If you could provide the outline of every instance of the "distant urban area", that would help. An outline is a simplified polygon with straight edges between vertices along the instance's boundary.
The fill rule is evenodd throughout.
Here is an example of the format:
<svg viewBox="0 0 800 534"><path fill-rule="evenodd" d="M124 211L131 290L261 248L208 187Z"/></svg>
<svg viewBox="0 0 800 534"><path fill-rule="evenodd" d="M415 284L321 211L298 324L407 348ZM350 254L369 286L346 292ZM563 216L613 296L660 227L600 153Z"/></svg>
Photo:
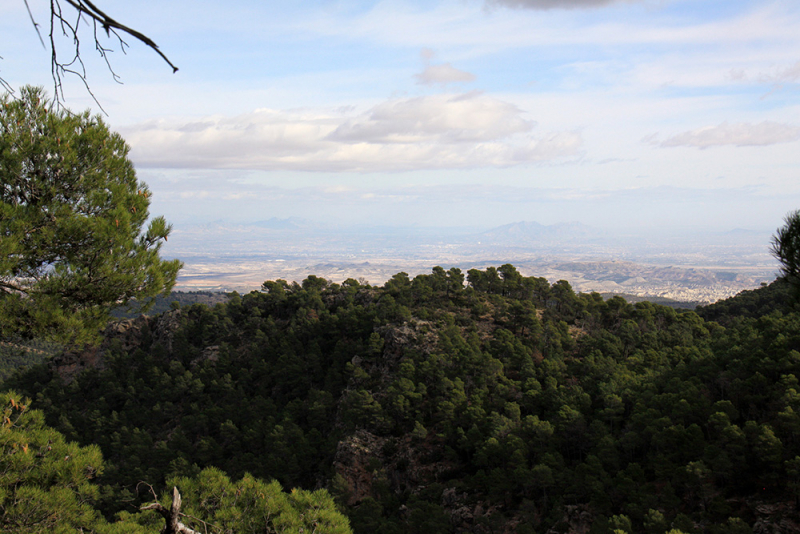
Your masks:
<svg viewBox="0 0 800 534"><path fill-rule="evenodd" d="M679 235L620 235L575 223L544 225L534 222L518 222L490 229L456 228L337 227L300 219L272 219L249 224L215 223L204 225L177 225L165 253L185 261L175 289L185 291L248 291L259 288L265 280L301 281L312 274L337 283L351 278L378 286L400 271L412 276L429 272L434 266L482 269L511 262L525 276L541 276L551 281L568 280L576 291L624 295L631 298L669 299L692 304L710 303L775 280L778 262L769 253L770 233L737 229L726 232L689 232Z"/></svg>

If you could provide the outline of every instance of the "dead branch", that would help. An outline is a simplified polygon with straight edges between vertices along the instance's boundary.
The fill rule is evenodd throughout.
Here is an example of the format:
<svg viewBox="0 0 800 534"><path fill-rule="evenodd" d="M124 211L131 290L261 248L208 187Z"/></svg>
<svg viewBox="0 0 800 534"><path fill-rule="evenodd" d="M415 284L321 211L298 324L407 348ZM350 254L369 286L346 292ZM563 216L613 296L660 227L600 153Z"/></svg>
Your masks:
<svg viewBox="0 0 800 534"><path fill-rule="evenodd" d="M173 73L178 71L178 67L175 66L159 48L157 44L151 39L138 31L122 24L113 19L97 7L89 0L65 0L77 10L79 14L84 13L100 24L109 36L112 29L121 31L137 39L152 49L161 56L164 61L173 69Z"/></svg>
<svg viewBox="0 0 800 534"><path fill-rule="evenodd" d="M182 515L180 511L181 505L181 497L177 487L173 487L172 497L173 497L171 508L169 509L157 502L142 506L139 510L154 510L164 517L166 523L162 533L165 534L203 534L198 531L196 531L185 525L180 521Z"/></svg>
<svg viewBox="0 0 800 534"><path fill-rule="evenodd" d="M64 100L63 79L66 75L72 75L77 77L98 106L102 107L93 93L88 83L85 65L81 55L81 41L79 36L81 23L91 22L95 49L104 61L114 80L120 82L119 76L114 72L109 56L113 49L102 45L98 29L103 29L107 38L116 40L120 49L124 54L128 44L122 37L126 35L134 38L153 50L177 73L178 69L160 49L152 39L137 30L126 25L109 16L91 0L63 0L70 9L63 10L61 0L50 0L50 9L49 45L51 50L51 74L54 85L54 99L57 105L61 106ZM38 23L34 17L27 0L24 0L32 24L43 46L47 48ZM72 41L72 45L66 53L60 55L56 42L60 31L60 36ZM13 94L13 89L0 76L0 86Z"/></svg>

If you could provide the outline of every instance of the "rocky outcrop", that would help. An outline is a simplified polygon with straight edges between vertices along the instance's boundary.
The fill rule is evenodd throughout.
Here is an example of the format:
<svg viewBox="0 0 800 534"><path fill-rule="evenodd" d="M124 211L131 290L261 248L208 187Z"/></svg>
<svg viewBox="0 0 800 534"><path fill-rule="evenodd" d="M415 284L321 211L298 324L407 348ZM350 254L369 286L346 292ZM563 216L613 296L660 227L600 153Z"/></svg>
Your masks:
<svg viewBox="0 0 800 534"><path fill-rule="evenodd" d="M98 347L94 347L78 351L68 351L53 357L51 360L51 365L54 370L60 377L64 384L68 384L72 382L76 376L86 369L93 368L101 370L105 368L103 356L103 351Z"/></svg>
<svg viewBox="0 0 800 534"><path fill-rule="evenodd" d="M753 526L753 534L800 534L800 517L794 503L790 501L770 504L759 504L754 507L757 518Z"/></svg>
<svg viewBox="0 0 800 534"><path fill-rule="evenodd" d="M428 353L432 352L435 348L438 338L431 322L416 319L397 325L389 325L377 330L384 340L384 358L391 360L398 359L408 347L413 346L423 352Z"/></svg>
<svg viewBox="0 0 800 534"><path fill-rule="evenodd" d="M337 474L341 475L347 482L348 486L347 505L352 506L373 495L373 484L377 480L378 472L384 464L383 449L387 440L364 430L360 430L342 440L338 444L333 464Z"/></svg>
<svg viewBox="0 0 800 534"><path fill-rule="evenodd" d="M565 532L572 534L588 534L594 521L594 517L590 510L588 505L584 504L578 505L566 505L564 508L564 515L561 520L545 534L557 534Z"/></svg>
<svg viewBox="0 0 800 534"><path fill-rule="evenodd" d="M339 441L333 464L336 474L344 479L347 485L345 501L348 506L356 506L370 496L376 499L378 487L388 488L397 494L414 494L424 491L429 485L445 478L446 473L458 467L452 462L444 459L432 460L434 451L441 447L435 436L429 435L425 438L406 436L401 438L381 437L362 429ZM456 532L472 532L479 534L494 532L513 533L520 522L511 517L505 523L505 531L487 530L482 524L486 518L504 511L502 505L491 504L477 500L465 492L460 492L453 486L442 491L441 506L450 517L450 521Z"/></svg>
<svg viewBox="0 0 800 534"><path fill-rule="evenodd" d="M480 534L489 533L513 534L521 522L512 518L507 520L501 530L491 528L480 525L483 520L501 511L502 507L498 505L490 505L485 502L474 502L474 499L470 499L467 493L457 493L456 488L446 488L442 495L442 506L450 516L450 520L455 532L464 532Z"/></svg>
<svg viewBox="0 0 800 534"><path fill-rule="evenodd" d="M72 382L78 374L88 369L102 370L106 368L104 356L111 347L124 352L130 352L141 347L147 337L146 332L151 334L153 343L161 344L170 352L172 348L172 342L174 334L180 324L180 310L174 310L155 317L142 316L132 319L125 319L110 323L102 335L103 342L97 347L88 346L80 349L69 350L53 357L50 364L66 385ZM205 355L210 359L212 354Z"/></svg>
<svg viewBox="0 0 800 534"><path fill-rule="evenodd" d="M152 323L151 328L153 336L153 344L160 344L166 349L168 353L172 353L173 343L173 338L180 325L181 309L176 309L164 313L152 319Z"/></svg>
<svg viewBox="0 0 800 534"><path fill-rule="evenodd" d="M214 362L218 361L220 349L219 345L212 345L204 348L201 353L199 357L195 358L190 362L190 365L193 369L203 362Z"/></svg>

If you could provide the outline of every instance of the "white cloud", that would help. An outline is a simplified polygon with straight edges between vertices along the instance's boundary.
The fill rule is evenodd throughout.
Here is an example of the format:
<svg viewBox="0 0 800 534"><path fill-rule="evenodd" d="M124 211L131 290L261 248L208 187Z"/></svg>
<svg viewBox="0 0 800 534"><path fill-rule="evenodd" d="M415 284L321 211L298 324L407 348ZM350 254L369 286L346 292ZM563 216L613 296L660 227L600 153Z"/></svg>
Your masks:
<svg viewBox="0 0 800 534"><path fill-rule="evenodd" d="M419 84L430 85L439 84L445 85L450 83L465 82L470 82L475 80L475 75L471 73L455 68L449 63L434 65L429 65L420 73L415 75Z"/></svg>
<svg viewBox="0 0 800 534"><path fill-rule="evenodd" d="M531 130L534 123L523 118L521 110L513 105L477 92L463 94L446 94L388 101L372 108L369 112L343 123L328 138L333 140L351 142L386 143L417 143L434 142L438 143L481 142L496 140Z"/></svg>
<svg viewBox="0 0 800 534"><path fill-rule="evenodd" d="M731 124L724 122L717 126L711 126L684 132L671 137L660 143L661 147L670 147L685 146L703 149L715 146L765 146L794 141L800 138L800 128L788 124L764 121L758 124L744 123L737 123Z"/></svg>
<svg viewBox="0 0 800 534"><path fill-rule="evenodd" d="M788 61L784 62L783 66L776 66L772 65L768 66L762 64L766 62L761 58L757 57L754 65L750 66L746 69L741 67L732 67L724 75L725 80L734 82L743 83L771 84L774 90L778 89L784 84L794 84L800 82L800 60L793 63ZM728 62L735 62L738 58L731 58Z"/></svg>
<svg viewBox="0 0 800 534"><path fill-rule="evenodd" d="M517 160L521 162L530 161L546 161L577 154L579 151L583 142L581 135L576 132L562 132L551 134L541 139L532 141L525 146L518 149L515 154Z"/></svg>
<svg viewBox="0 0 800 534"><path fill-rule="evenodd" d="M185 199L203 199L211 197L211 192L204 190L194 190L192 191L182 191L180 194L180 198Z"/></svg>
<svg viewBox="0 0 800 534"><path fill-rule="evenodd" d="M532 9L538 10L559 9L568 9L591 8L600 7L623 1L634 1L632 0L487 0L487 5L492 6L498 5L506 7Z"/></svg>
<svg viewBox="0 0 800 534"><path fill-rule="evenodd" d="M770 73L762 73L759 78L762 81L774 83L790 83L800 81L800 60L788 67L777 69Z"/></svg>
<svg viewBox="0 0 800 534"><path fill-rule="evenodd" d="M544 13L535 11L557 6L564 8L585 8L636 2L654 4L658 2L643 0L487 0L488 5L530 8L523 11L498 10L487 17L485 9L471 7L463 2L434 3L430 9L413 9L407 4L395 2L381 2L359 16L319 17L303 23L304 30L322 35L361 39L380 45L432 47L437 49L460 50L474 56L495 53L499 50L517 50L524 47L537 47L536 53L552 50L565 46L653 45L657 46L696 45L703 48L688 51L693 54L707 50L709 46L726 46L717 55L741 57L743 51L768 53L772 62L781 55L794 54L798 40L797 26L799 17L796 9L781 9L774 3L712 17L675 17L669 10L651 9L627 13L625 17L609 17L602 12L592 12L588 17L578 17L566 10L550 9ZM581 55L596 54L597 49L589 49Z"/></svg>
<svg viewBox="0 0 800 534"><path fill-rule="evenodd" d="M354 171L361 172L482 167L501 167L552 160L579 154L583 140L578 133L564 132L532 136L534 123L526 118L523 111L511 104L476 92L388 100L360 114L339 110L335 112L260 110L234 117L213 116L197 120L161 119L121 129L132 148L132 158L138 167L328 171Z"/></svg>
<svg viewBox="0 0 800 534"><path fill-rule="evenodd" d="M423 59L427 61L431 59L435 56L435 52L434 50L430 48L425 47L421 50L420 55Z"/></svg>
<svg viewBox="0 0 800 534"><path fill-rule="evenodd" d="M731 68L726 75L726 79L733 81L746 81L748 78L747 74L745 70L740 68Z"/></svg>

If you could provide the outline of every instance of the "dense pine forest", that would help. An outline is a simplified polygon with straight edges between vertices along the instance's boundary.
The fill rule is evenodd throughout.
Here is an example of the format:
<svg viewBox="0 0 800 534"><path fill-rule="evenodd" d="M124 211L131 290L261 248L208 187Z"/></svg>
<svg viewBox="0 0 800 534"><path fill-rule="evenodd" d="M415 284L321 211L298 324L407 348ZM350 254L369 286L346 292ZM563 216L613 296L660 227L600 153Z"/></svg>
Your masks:
<svg viewBox="0 0 800 534"><path fill-rule="evenodd" d="M87 475L94 490L81 500L107 528L135 525L143 532L156 532L164 523L137 509L176 484L195 507L195 530L213 532L220 524L236 524L236 532L249 532L246 522L228 523L218 514L241 505L231 495L262 494L268 486L283 497L284 515L302 513L304 501L329 520L314 519L316 532L346 532L335 510L345 514L354 533L605 533L620 532L748 533L800 531L800 315L784 280L693 311L574 292L568 283L523 276L510 264L484 270L437 269L412 279L400 272L380 288L350 280L337 284L312 276L300 283L266 281L260 291L231 295L225 304L178 306L157 316L121 320L108 327L100 348L60 353L5 380L6 404L26 396L43 416L42 427L103 457L103 469ZM211 509L201 483L204 479L218 503ZM302 532L303 526L283 527L275 522L273 532Z"/></svg>

